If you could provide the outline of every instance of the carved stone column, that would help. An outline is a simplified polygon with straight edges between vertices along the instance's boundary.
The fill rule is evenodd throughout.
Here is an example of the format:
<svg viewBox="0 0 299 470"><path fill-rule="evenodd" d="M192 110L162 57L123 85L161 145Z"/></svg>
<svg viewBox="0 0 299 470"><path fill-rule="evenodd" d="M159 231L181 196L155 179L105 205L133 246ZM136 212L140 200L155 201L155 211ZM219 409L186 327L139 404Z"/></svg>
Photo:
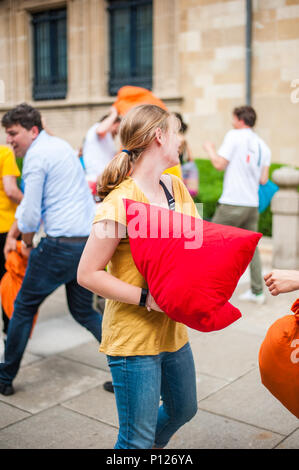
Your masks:
<svg viewBox="0 0 299 470"><path fill-rule="evenodd" d="M271 209L273 214L272 225L273 251L273 267L280 269L299 269L299 195L298 191L299 181L299 171L292 167L283 167L274 171L272 175L273 181L281 188L275 194L271 203Z"/></svg>

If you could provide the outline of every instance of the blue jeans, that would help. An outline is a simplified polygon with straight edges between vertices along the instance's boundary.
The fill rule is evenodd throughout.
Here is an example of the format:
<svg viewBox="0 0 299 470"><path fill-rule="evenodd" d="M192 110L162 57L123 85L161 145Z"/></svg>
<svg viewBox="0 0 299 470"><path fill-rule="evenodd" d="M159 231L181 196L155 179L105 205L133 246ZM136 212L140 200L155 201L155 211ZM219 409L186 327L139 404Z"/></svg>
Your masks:
<svg viewBox="0 0 299 470"><path fill-rule="evenodd" d="M153 447L162 448L166 445L175 432L195 415L197 411L196 382L195 370L192 352L188 342L184 347L175 352L163 352L158 355L118 357L114 356L106 356L111 370L119 420L119 433L115 449L148 449ZM163 401L160 407L160 396Z"/></svg>
<svg viewBox="0 0 299 470"><path fill-rule="evenodd" d="M69 309L75 320L88 329L100 343L101 339L101 332L102 316L92 309L92 293L77 284L77 269L85 243L84 241L74 242L63 242L58 239L43 238L37 248L33 249L29 258L25 276L20 290L15 301L13 315L9 323L5 351L5 363L0 363L0 383L11 384L17 373L30 335L34 316L42 302L60 285L65 284L68 304Z"/></svg>

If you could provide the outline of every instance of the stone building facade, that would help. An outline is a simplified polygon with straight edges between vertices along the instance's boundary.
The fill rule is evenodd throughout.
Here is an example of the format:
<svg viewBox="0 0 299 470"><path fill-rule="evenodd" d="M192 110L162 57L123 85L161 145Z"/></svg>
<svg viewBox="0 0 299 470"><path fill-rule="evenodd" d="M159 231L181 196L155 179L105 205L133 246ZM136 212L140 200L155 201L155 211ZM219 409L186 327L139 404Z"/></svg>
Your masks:
<svg viewBox="0 0 299 470"><path fill-rule="evenodd" d="M108 92L109 56L108 0L0 0L0 114L17 103L26 101L39 108L52 132L66 139L76 148L80 146L87 129L107 111L116 98ZM245 41L246 19L246 0L152 0L152 7L152 90L172 111L180 111L189 125L188 138L193 154L198 157L205 157L202 145L205 139L213 140L219 146L225 132L231 127L231 111L234 106L246 103L246 50ZM251 102L258 112L257 130L272 149L274 162L285 163L299 166L299 134L297 130L299 111L299 0L252 0L252 53ZM64 99L33 100L32 85L34 71L33 62L32 15L46 9L55 9L66 7L67 37L67 93ZM0 141L4 142L5 136L1 128Z"/></svg>

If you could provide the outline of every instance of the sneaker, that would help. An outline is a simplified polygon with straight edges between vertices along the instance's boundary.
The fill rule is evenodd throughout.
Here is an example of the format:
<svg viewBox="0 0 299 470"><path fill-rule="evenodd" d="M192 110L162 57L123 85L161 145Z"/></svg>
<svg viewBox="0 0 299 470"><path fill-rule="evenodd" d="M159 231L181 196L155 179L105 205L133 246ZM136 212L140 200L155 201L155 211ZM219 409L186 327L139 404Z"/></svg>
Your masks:
<svg viewBox="0 0 299 470"><path fill-rule="evenodd" d="M264 293L256 294L255 294L250 290L247 291L238 297L240 299L238 300L249 301L254 302L261 305L265 303L265 297Z"/></svg>
<svg viewBox="0 0 299 470"><path fill-rule="evenodd" d="M10 385L0 382L0 394L7 396L13 395L15 393L14 389L12 385Z"/></svg>
<svg viewBox="0 0 299 470"><path fill-rule="evenodd" d="M103 384L103 388L107 391L113 393L114 393L114 389L113 385L111 381L107 381Z"/></svg>

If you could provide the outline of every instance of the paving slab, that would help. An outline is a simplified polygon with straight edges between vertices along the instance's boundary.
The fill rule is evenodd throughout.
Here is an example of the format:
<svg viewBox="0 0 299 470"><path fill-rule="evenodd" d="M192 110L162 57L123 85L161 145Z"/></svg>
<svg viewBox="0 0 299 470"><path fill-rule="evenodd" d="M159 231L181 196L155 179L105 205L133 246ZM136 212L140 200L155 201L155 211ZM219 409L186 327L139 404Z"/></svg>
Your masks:
<svg viewBox="0 0 299 470"><path fill-rule="evenodd" d="M27 348L28 352L35 355L47 356L58 353L79 345L90 341L94 336L87 330L76 322L70 315L63 315L65 316L51 318L44 321L37 321L31 338Z"/></svg>
<svg viewBox="0 0 299 470"><path fill-rule="evenodd" d="M105 391L102 386L100 386L92 389L85 393L80 394L79 396L65 402L62 405L67 408L89 417L93 418L115 427L118 427L118 418L115 397L113 393ZM109 375L107 374L105 379L109 380Z"/></svg>
<svg viewBox="0 0 299 470"><path fill-rule="evenodd" d="M1 429L11 424L21 420L29 416L31 416L29 413L22 411L10 405L0 402L0 429Z"/></svg>
<svg viewBox="0 0 299 470"><path fill-rule="evenodd" d="M299 426L298 429L279 444L276 448L279 449L299 449Z"/></svg>
<svg viewBox="0 0 299 470"><path fill-rule="evenodd" d="M53 293L47 297L40 307L38 317L38 321L43 321L57 317L63 316L69 312L67 304L66 297L65 286L63 285L56 289Z"/></svg>
<svg viewBox="0 0 299 470"><path fill-rule="evenodd" d="M60 406L56 406L46 410L0 431L0 440L2 448L21 449L112 449L117 437L117 429L93 419L72 411Z"/></svg>
<svg viewBox="0 0 299 470"><path fill-rule="evenodd" d="M256 427L227 418L203 411L199 410L195 417L178 431L172 438L166 448L171 449L271 449L280 442L283 438L280 434Z"/></svg>
<svg viewBox="0 0 299 470"><path fill-rule="evenodd" d="M102 386L91 389L91 390L63 403L62 406L66 407L73 410L90 417L92 417L113 426L118 426L118 420L116 404L114 395L105 391ZM228 382L201 374L197 379L197 393L199 401L217 391L227 384ZM107 375L107 379L109 380L109 375Z"/></svg>
<svg viewBox="0 0 299 470"><path fill-rule="evenodd" d="M197 399L198 401L203 399L214 393L219 390L225 386L229 383L228 381L210 376L205 374L199 373L197 373L196 381L197 383Z"/></svg>
<svg viewBox="0 0 299 470"><path fill-rule="evenodd" d="M254 369L243 376L206 399L201 400L199 404L200 408L205 410L265 429L274 432L284 435L288 435L298 427L298 419L293 415L261 384L259 369Z"/></svg>
<svg viewBox="0 0 299 470"><path fill-rule="evenodd" d="M107 380L107 373L92 367L62 358L53 356L33 364L21 369L14 383L16 394L6 397L1 394L1 400L31 413L36 413L69 399L97 386Z"/></svg>
<svg viewBox="0 0 299 470"><path fill-rule="evenodd" d="M197 372L223 379L228 381L232 381L243 375L250 370L257 366L257 357L262 338L257 335L243 331L236 331L230 326L223 330L215 332L207 333L198 332L194 330L189 330L190 342L195 360L196 368Z"/></svg>
<svg viewBox="0 0 299 470"><path fill-rule="evenodd" d="M241 301L237 298L245 290L238 287L230 300L232 304L240 310L242 314L242 318L231 325L231 328L241 331L245 331L249 333L253 333L264 337L267 331L272 324L282 316L292 314L290 310L291 306L298 296L296 293L288 293L277 296L271 296L269 292L265 290L266 303L262 305L257 305L251 302L245 301Z"/></svg>
<svg viewBox="0 0 299 470"><path fill-rule="evenodd" d="M99 344L94 338L87 343L71 348L60 353L59 356L69 359L77 361L81 363L95 367L105 371L110 372L110 371L105 354L99 352Z"/></svg>
<svg viewBox="0 0 299 470"><path fill-rule="evenodd" d="M111 378L105 355L98 352L98 343L89 332L76 323L68 311L64 286L60 286L41 306L37 323L23 359L20 371L14 383L17 393L10 397L0 396L0 449L39 448L67 448L74 449L103 448L112 449L117 438L118 420L114 395L103 390L102 383ZM239 300L238 296L249 288L249 271L248 268L240 280L231 302L242 311L242 318L221 332L205 333L189 330L196 366L199 411L195 417L178 431L169 443L168 448L205 449L299 449L299 421L280 404L261 383L258 368L258 352L267 330L276 319L290 313L290 307L297 296L292 293L273 297L266 291L267 303L261 306ZM263 272L270 272L270 268L263 257Z"/></svg>
<svg viewBox="0 0 299 470"><path fill-rule="evenodd" d="M21 363L21 367L23 367L33 363L34 362L44 359L44 357L40 355L36 355L31 353L27 350L26 350L22 359Z"/></svg>
<svg viewBox="0 0 299 470"><path fill-rule="evenodd" d="M5 449L8 450L6 449L10 449L12 448L0 440L0 448L1 450Z"/></svg>

